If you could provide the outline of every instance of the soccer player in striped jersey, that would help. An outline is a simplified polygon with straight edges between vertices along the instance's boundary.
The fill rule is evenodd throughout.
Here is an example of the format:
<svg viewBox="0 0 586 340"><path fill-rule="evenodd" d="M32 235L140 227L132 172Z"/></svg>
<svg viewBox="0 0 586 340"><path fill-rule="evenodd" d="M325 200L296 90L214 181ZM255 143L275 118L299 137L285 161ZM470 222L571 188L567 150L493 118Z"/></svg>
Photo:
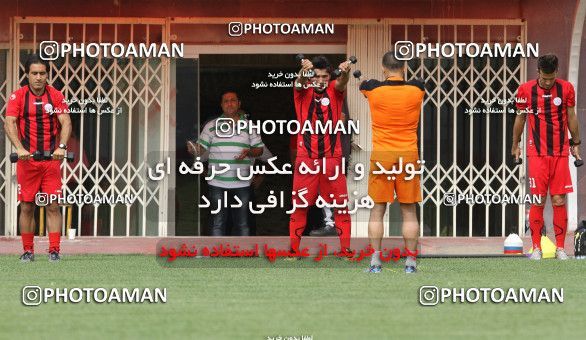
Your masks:
<svg viewBox="0 0 586 340"><path fill-rule="evenodd" d="M318 194L330 205L335 200L336 204L348 201L346 177L342 172L342 158L341 133L312 133L305 131L296 137L296 158L294 168L293 191L293 204L297 209L291 214L289 228L291 249L299 250L301 236L305 228L308 208L299 206L304 204L299 197L301 192L308 191L303 197L309 206L315 205ZM340 64L341 75L335 80L331 80L332 66L324 56L318 56L311 60L303 59L301 69L294 85L294 101L297 119L302 127L308 121L315 127L318 121L323 124L330 121L334 127L338 122L343 120L342 110L346 87L349 79L350 62L346 61ZM334 208L334 214L335 226L340 242L342 252L350 254L350 243L351 221L346 209ZM319 174L301 173L300 168L302 164L312 170L317 170L320 165L325 165L325 169L319 169ZM306 85L311 81L316 87ZM313 71L313 76L309 78L310 71Z"/></svg>
<svg viewBox="0 0 586 340"><path fill-rule="evenodd" d="M579 127L575 109L575 94L573 85L567 81L557 78L558 59L553 53L538 57L538 78L520 85L517 92L517 115L513 128L512 155L517 159L521 158L520 140L526 120L528 122L526 144L526 152L528 163L529 186L532 194L540 195L540 202L531 206L529 216L533 247L534 251L530 259L537 260L542 258L541 245L541 234L544 223L543 216L544 207L548 191L550 195L553 208L553 222L557 248L556 257L561 260L569 259L564 250L564 244L567 228L566 194L573 191L569 168L569 151L576 158L580 158L579 143L580 145ZM573 143L570 147L570 137ZM568 129L572 137L567 134Z"/></svg>
<svg viewBox="0 0 586 340"><path fill-rule="evenodd" d="M67 144L71 134L72 126L63 94L53 87L47 84L49 65L37 55L33 54L29 56L25 66L25 70L28 80L28 84L15 91L9 98L6 111L5 126L6 134L16 149L19 159L16 168L18 187L18 198L20 202L20 214L19 223L24 252L20 259L24 262L34 261L34 237L35 225L34 212L36 207L35 196L40 192L49 195L60 195L62 186L60 164L65 155ZM49 234L49 261L54 262L59 261L61 218L58 202L50 202L46 207L47 221L47 227ZM53 160L35 160L30 157L35 152L51 151L53 155Z"/></svg>

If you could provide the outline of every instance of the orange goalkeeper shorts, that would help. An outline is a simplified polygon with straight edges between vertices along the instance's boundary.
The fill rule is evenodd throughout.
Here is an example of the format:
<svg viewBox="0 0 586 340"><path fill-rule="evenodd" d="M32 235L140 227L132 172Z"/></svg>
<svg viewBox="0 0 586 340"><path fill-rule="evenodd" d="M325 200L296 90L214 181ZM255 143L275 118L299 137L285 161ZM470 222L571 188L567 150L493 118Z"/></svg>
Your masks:
<svg viewBox="0 0 586 340"><path fill-rule="evenodd" d="M395 195L400 203L413 203L420 202L422 199L419 174L415 174L412 178L408 179L411 175L405 172L405 167L407 163L403 163L403 171L398 174L389 175L385 174L373 174L372 172L379 169L375 162L380 162L384 169L390 170L396 162L388 161L379 161L371 160L370 166L368 192L369 195L375 203L392 203L395 199ZM412 162L415 170L420 170L420 165Z"/></svg>

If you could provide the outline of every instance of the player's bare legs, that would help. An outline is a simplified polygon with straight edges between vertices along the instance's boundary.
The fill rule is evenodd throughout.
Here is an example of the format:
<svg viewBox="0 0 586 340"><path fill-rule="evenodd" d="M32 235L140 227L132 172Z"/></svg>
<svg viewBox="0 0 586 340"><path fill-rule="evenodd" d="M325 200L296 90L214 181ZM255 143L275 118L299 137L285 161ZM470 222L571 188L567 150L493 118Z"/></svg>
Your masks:
<svg viewBox="0 0 586 340"><path fill-rule="evenodd" d="M24 254L20 258L22 262L27 262L34 261L34 238L35 224L34 217L35 205L30 202L20 202L20 209L19 224L21 236L23 244Z"/></svg>
<svg viewBox="0 0 586 340"><path fill-rule="evenodd" d="M400 204L403 222L402 223L402 232L407 252L406 265L406 272L414 272L416 267L417 246L419 233L419 225L416 212L416 203L402 203Z"/></svg>
<svg viewBox="0 0 586 340"><path fill-rule="evenodd" d="M34 203L28 202L20 202L20 210L19 225L21 233L34 233L35 229L35 224L34 217L35 207Z"/></svg>
<svg viewBox="0 0 586 340"><path fill-rule="evenodd" d="M45 207L46 211L47 219L47 226L49 237L49 260L52 262L60 261L59 260L60 243L61 215L58 203L53 202Z"/></svg>
<svg viewBox="0 0 586 340"><path fill-rule="evenodd" d="M49 233L56 232L60 232L61 228L61 215L59 207L60 206L56 203L51 203L51 204L45 207L46 211L47 221L47 228Z"/></svg>
<svg viewBox="0 0 586 340"><path fill-rule="evenodd" d="M556 257L561 260L569 259L564 249L565 240L567 229L567 212L565 203L566 201L566 195L565 194L561 195L553 195L551 196L553 212L553 223L556 241L557 250L556 251Z"/></svg>
<svg viewBox="0 0 586 340"><path fill-rule="evenodd" d="M417 246L419 234L419 224L417 219L416 208L415 202L410 204L402 203L400 205L401 209L403 222L402 223L402 232L405 244L405 246L409 251L414 252L417 250Z"/></svg>
<svg viewBox="0 0 586 340"><path fill-rule="evenodd" d="M370 214L368 228L368 233L371 245L375 251L381 251L381 244L384 231L383 217L386 210L386 203L375 203L374 207L371 209Z"/></svg>
<svg viewBox="0 0 586 340"><path fill-rule="evenodd" d="M369 271L375 273L379 273L381 269L382 262L380 257L381 249L382 238L384 233L384 226L383 222L384 214L386 210L386 203L375 203L374 207L371 209L370 214L368 228L368 232L370 243L374 250L374 253L372 254L371 263Z"/></svg>
<svg viewBox="0 0 586 340"><path fill-rule="evenodd" d="M533 248L533 252L530 259L535 260L539 260L542 258L541 245L541 235L544 223L543 215L544 207L546 200L546 196L540 195L539 202L536 202L531 206L529 214L530 229L531 231Z"/></svg>

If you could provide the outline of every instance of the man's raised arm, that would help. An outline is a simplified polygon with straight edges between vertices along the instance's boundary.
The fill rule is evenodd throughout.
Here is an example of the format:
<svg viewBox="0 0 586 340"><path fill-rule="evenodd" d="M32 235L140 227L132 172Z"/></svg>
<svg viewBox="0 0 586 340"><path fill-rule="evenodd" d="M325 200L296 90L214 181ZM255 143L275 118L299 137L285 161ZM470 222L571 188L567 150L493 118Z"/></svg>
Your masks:
<svg viewBox="0 0 586 340"><path fill-rule="evenodd" d="M311 61L307 59L303 59L301 63L302 67L299 72L297 79L295 81L294 88L299 91L303 90L303 85L306 85L309 80L309 77L307 76L313 68L313 65Z"/></svg>

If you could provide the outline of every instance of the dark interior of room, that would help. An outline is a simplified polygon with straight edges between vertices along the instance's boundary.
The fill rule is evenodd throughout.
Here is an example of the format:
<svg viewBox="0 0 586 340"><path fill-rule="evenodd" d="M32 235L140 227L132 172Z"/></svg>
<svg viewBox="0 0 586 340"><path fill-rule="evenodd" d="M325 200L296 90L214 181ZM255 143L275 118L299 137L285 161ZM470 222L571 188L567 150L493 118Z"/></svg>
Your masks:
<svg viewBox="0 0 586 340"><path fill-rule="evenodd" d="M250 120L290 120L295 118L292 87L277 87L253 88L253 83L269 82L268 74L289 73L298 71L294 55L286 54L272 54L244 55L233 54L229 55L201 55L199 60L189 60L177 61L177 162L193 162L193 158L187 152L186 139L196 139L198 128L197 118L199 112L199 129L209 120L221 114L220 95L226 88L237 91L241 100L241 109L250 115ZM197 194L199 184L200 195L208 192L203 176L197 180L194 176L177 174L176 213L176 235L207 235L209 211L203 209L198 213L197 205L198 199ZM256 217L256 235L288 235L289 216L285 212L290 207L271 209ZM290 193L292 185L292 176L267 175L255 194L258 203L263 203L270 191ZM275 163L279 166L290 161L290 135L275 134L261 136L265 144L277 159ZM344 59L344 55L326 55L335 66ZM199 66L199 98L197 94L197 80ZM306 55L309 59L314 55Z"/></svg>

